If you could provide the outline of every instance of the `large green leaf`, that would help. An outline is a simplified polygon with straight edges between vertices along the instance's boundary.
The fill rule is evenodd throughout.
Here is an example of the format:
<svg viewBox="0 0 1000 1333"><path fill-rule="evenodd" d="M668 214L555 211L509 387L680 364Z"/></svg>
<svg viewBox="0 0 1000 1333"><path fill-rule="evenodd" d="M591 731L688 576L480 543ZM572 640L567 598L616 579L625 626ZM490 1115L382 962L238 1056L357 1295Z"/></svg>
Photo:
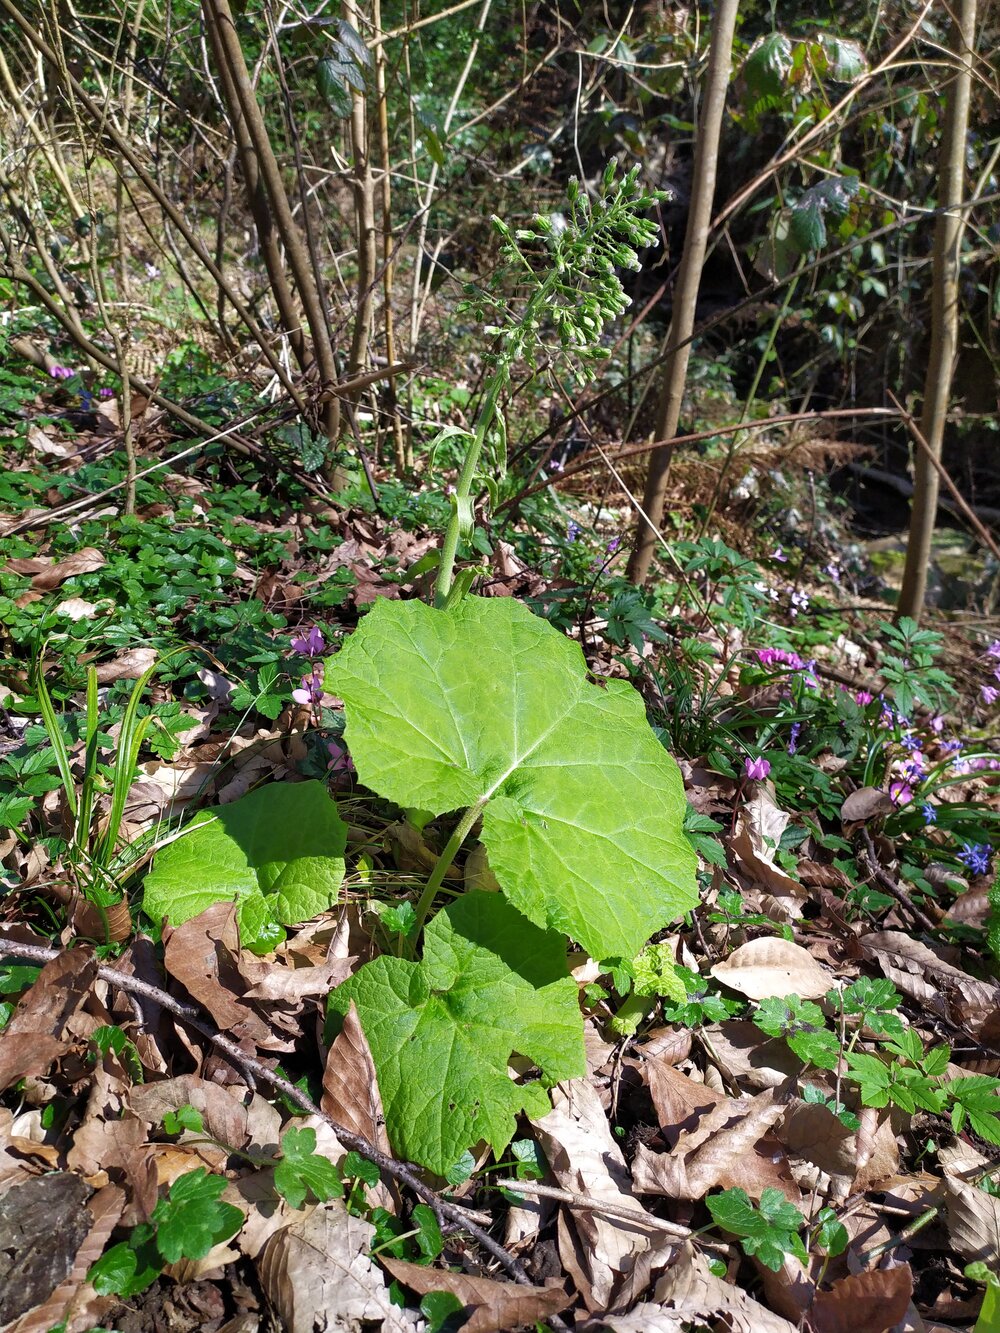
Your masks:
<svg viewBox="0 0 1000 1333"><path fill-rule="evenodd" d="M236 901L242 942L248 947L272 947L282 939L281 926L298 924L327 910L335 901L343 878L346 829L322 782L312 781L265 786L230 804L202 812L182 836L159 851L144 886L143 910L153 919L179 925L218 901Z"/></svg>
<svg viewBox="0 0 1000 1333"><path fill-rule="evenodd" d="M422 963L382 956L369 963L330 996L330 1010L344 1015L353 999L374 1060L390 1140L396 1153L442 1174L472 1145L485 1139L498 1155L512 1138L518 1113L544 1114L550 1105L541 1082L514 1083L508 1073L508 1061L514 1052L537 1064L548 1083L583 1075L585 1068L582 1021L576 984L567 972L565 942L559 934L532 925L495 893L473 891L441 910L426 928Z"/></svg>
<svg viewBox="0 0 1000 1333"><path fill-rule="evenodd" d="M440 814L484 803L482 838L505 896L531 921L569 933L596 958L634 957L652 934L697 904L694 855L682 831L685 803L679 772L649 728L640 696L627 683L612 681L603 688L589 681L581 648L512 599L465 598L452 612L436 611L418 602L379 601L326 670L326 688L345 699L348 743L362 783L399 804Z"/></svg>

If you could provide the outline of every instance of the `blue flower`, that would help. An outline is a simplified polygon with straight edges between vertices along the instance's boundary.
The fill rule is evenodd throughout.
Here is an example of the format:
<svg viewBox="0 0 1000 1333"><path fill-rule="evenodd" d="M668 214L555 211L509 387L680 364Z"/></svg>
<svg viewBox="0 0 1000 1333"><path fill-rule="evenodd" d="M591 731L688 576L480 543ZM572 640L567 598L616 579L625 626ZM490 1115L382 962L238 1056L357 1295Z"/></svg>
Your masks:
<svg viewBox="0 0 1000 1333"><path fill-rule="evenodd" d="M798 739L802 725L799 721L791 725L787 750L791 756L796 753Z"/></svg>
<svg viewBox="0 0 1000 1333"><path fill-rule="evenodd" d="M984 875L989 872L991 848L990 844L974 844L964 843L962 850L958 854L958 859L976 874Z"/></svg>
<svg viewBox="0 0 1000 1333"><path fill-rule="evenodd" d="M933 824L937 822L937 816L935 808L929 801L921 805L921 811L925 824Z"/></svg>
<svg viewBox="0 0 1000 1333"><path fill-rule="evenodd" d="M574 521L570 521L567 528L567 539L571 542L575 542L581 534L581 527Z"/></svg>

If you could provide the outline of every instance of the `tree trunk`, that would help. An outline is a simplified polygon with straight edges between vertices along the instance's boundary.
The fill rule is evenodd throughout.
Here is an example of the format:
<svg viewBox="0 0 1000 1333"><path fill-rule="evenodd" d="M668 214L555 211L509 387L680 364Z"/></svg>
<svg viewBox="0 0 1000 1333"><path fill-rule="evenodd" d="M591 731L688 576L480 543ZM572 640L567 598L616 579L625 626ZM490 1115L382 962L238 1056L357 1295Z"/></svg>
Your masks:
<svg viewBox="0 0 1000 1333"><path fill-rule="evenodd" d="M676 434L687 370L700 278L705 256L715 190L719 144L725 101L730 78L732 47L739 0L718 0L712 21L711 46L695 154L691 201L668 338L669 350L663 368L663 380L653 437L668 443ZM641 513L638 518L635 544L628 565L628 576L635 584L644 584L659 535L672 448L666 443L650 454Z"/></svg>
<svg viewBox="0 0 1000 1333"><path fill-rule="evenodd" d="M940 460L953 375L958 349L959 315L959 277L962 234L965 226L963 211L966 144L973 71L977 0L959 0L953 16L952 52L958 68L948 93L940 153L939 213L936 225L932 266L931 341L920 430L929 447L918 452L914 466L914 491L905 565L898 614L918 620L923 608L939 490L939 474L934 460Z"/></svg>

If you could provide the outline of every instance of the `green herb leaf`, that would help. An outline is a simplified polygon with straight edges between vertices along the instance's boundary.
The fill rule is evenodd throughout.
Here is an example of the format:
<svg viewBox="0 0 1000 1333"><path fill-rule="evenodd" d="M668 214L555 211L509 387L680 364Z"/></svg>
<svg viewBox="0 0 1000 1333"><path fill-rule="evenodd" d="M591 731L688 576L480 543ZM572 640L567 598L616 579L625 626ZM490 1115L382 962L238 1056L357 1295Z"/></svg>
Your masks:
<svg viewBox="0 0 1000 1333"><path fill-rule="evenodd" d="M686 804L678 771L649 728L641 698L629 684L611 680L604 689L589 682L581 649L514 599L466 598L450 612L436 611L416 601L379 600L340 653L326 664L326 688L345 699L347 738L361 781L403 807L416 805L437 814L483 804L483 839L492 869L511 903L535 924L564 930L596 957L634 957L652 934L697 904L696 861L681 828Z"/></svg>
<svg viewBox="0 0 1000 1333"><path fill-rule="evenodd" d="M477 1141L485 1138L498 1154L508 1145L519 1113L544 1114L550 1104L540 1082L516 1083L508 1076L508 1059L516 1052L536 1063L550 1083L584 1073L583 1030L576 985L567 974L564 938L533 926L496 893L472 892L440 911L425 931L424 960L419 964L385 956L368 963L330 996L331 1010L344 1015L353 999L374 1060L389 1136L397 1153L443 1175Z"/></svg>
<svg viewBox="0 0 1000 1333"><path fill-rule="evenodd" d="M217 1244L235 1234L244 1221L244 1215L239 1208L221 1201L219 1196L225 1191L227 1183L224 1178L211 1175L203 1167L178 1178L171 1187L168 1197L157 1204L152 1219L156 1227L156 1245L163 1258L173 1264L182 1258L201 1259Z"/></svg>
<svg viewBox="0 0 1000 1333"><path fill-rule="evenodd" d="M288 1128L281 1139L282 1159L274 1169L274 1186L293 1208L301 1207L309 1193L320 1202L343 1195L343 1185L337 1168L328 1158L316 1153L316 1131L311 1128Z"/></svg>
<svg viewBox="0 0 1000 1333"><path fill-rule="evenodd" d="M745 1191L735 1188L707 1198L705 1202L717 1225L740 1238L743 1249L749 1255L756 1255L764 1265L775 1271L780 1270L785 1254L794 1254L804 1262L807 1256L803 1242L798 1233L805 1221L803 1215L787 1201L779 1189L769 1188L762 1192L759 1208L753 1205Z"/></svg>
<svg viewBox="0 0 1000 1333"><path fill-rule="evenodd" d="M281 926L298 924L327 910L335 902L343 878L346 828L321 781L269 785L232 803L202 813L192 821L191 831L162 848L144 885L143 909L157 923L166 918L174 925L182 923L218 901L235 901L244 946L273 946L281 940Z"/></svg>

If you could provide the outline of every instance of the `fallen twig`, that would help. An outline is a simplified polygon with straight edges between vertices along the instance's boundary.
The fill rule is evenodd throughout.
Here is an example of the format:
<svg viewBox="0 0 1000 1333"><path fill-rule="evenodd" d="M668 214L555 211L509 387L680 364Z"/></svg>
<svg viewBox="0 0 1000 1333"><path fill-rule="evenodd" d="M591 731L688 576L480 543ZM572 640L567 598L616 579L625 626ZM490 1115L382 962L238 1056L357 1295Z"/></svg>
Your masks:
<svg viewBox="0 0 1000 1333"><path fill-rule="evenodd" d="M96 972L100 979L126 993L148 999L182 1020L206 1038L238 1068L281 1092L301 1109L322 1119L345 1147L358 1153L410 1189L433 1208L436 1214L460 1225L493 1257L519 1285L533 1285L520 1262L469 1217L461 1207L444 1199L421 1179L410 1166L385 1154L364 1138L336 1122L289 1080L277 1074L256 1058L248 1055L234 1042L209 1027L201 1018L198 1009L179 1001L162 989L101 964ZM7 955L42 964L55 961L65 950L0 938L0 956Z"/></svg>

